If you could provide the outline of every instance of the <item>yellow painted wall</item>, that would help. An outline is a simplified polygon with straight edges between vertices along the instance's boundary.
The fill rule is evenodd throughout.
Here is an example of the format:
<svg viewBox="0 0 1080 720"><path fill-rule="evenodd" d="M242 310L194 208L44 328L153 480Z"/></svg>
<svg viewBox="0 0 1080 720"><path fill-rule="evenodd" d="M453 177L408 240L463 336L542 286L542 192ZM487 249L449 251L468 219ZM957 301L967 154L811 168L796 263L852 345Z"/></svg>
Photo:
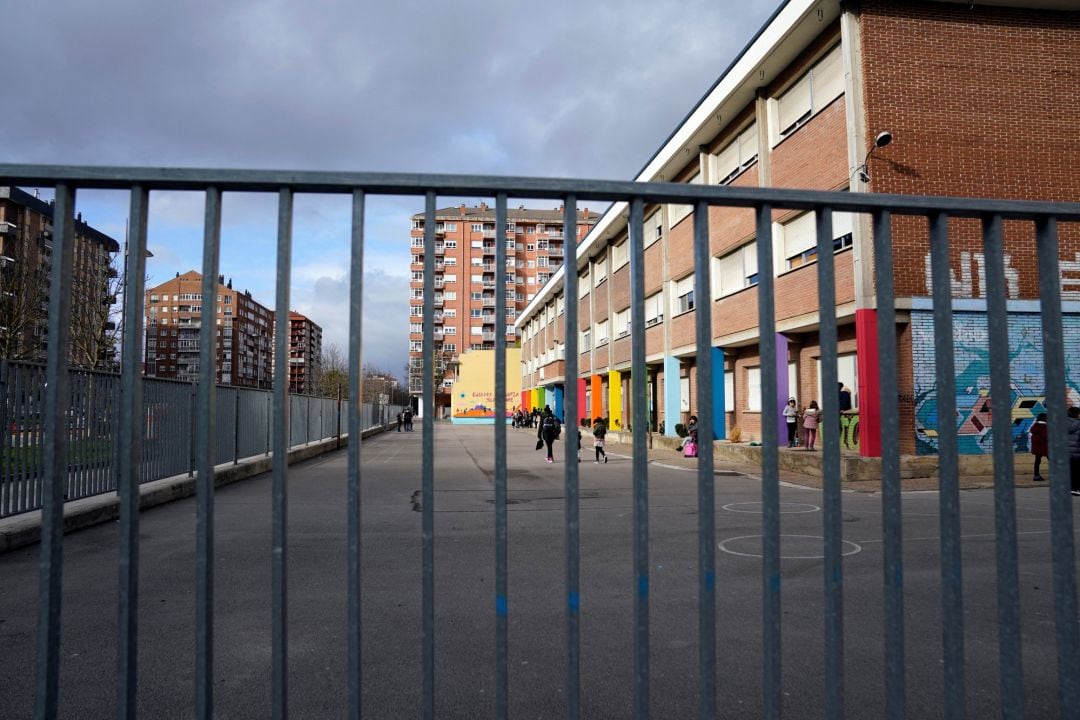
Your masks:
<svg viewBox="0 0 1080 720"><path fill-rule="evenodd" d="M622 425L622 373L619 371L611 371L609 374L608 389L609 395L609 421L614 429L621 429Z"/></svg>
<svg viewBox="0 0 1080 720"><path fill-rule="evenodd" d="M493 423L495 403L495 350L470 350L461 354L457 380L451 391L451 418L456 423ZM521 373L512 371L520 366L520 348L506 348L506 383L505 406L508 416L521 399Z"/></svg>

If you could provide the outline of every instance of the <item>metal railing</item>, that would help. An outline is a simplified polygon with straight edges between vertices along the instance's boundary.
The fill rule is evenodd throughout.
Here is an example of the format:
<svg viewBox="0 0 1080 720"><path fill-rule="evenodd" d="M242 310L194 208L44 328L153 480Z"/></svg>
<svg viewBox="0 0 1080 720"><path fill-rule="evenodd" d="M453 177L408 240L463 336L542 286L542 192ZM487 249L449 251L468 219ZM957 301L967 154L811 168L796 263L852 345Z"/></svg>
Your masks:
<svg viewBox="0 0 1080 720"><path fill-rule="evenodd" d="M42 509L45 480L44 425L45 366L37 364L0 360L0 518ZM117 467L120 376L116 373L74 370L70 371L70 396L64 412L68 462L63 497L69 501L117 490ZM142 456L138 471L139 484L195 471L195 440L201 422L195 411L196 387L193 383L155 378L143 378L142 431ZM215 420L216 438L212 460L216 465L270 453L271 391L219 385ZM338 436L342 430L348 401L333 398L289 395L290 445L299 446ZM389 424L401 407L363 403L362 424L364 430Z"/></svg>
<svg viewBox="0 0 1080 720"><path fill-rule="evenodd" d="M141 339L130 331L141 317L149 190L196 190L206 194L203 269L205 297L218 273L222 192L237 191L278 193L277 318L284 326L289 308L292 209L294 193L338 193L352 196L349 385L360 387L365 200L371 194L424 196L425 210L422 481L422 707L424 718L435 714L434 452L434 276L437 196L495 197L497 284L504 284L507 197L561 201L565 208L563 235L574 237L578 201L616 202L628 205L632 335L645 337L643 209L647 203L692 205L695 297L710 298L709 207L750 207L756 216L763 445L762 455L764 716L777 719L781 705L781 593L776 314L772 230L775 209L815 211L822 387L837 387L837 326L832 217L836 211L871 215L880 366L886 715L904 716L905 656L898 413L894 402L898 375L892 236L893 215L921 216L929 223L933 278L933 308L941 417L951 417L954 390L948 218L962 217L982 220L990 334L992 401L998 408L1010 406L1002 220L1033 222L1037 245L1046 386L1066 388L1057 224L1080 221L1080 204L673 184L439 175L0 166L0 184L56 187L54 275L50 303L50 351L43 408L45 461L37 690L38 717L56 716L59 678L62 506L67 471L66 399L69 395L67 317L72 251L75 188L130 189L131 255L121 385L120 539L119 717L134 717L137 679L138 537L137 487L142 453L139 414L146 384L136 371ZM1052 549L1060 715L1080 716L1080 638L1078 634L1075 556L1064 403L1049 404ZM1024 702L1021 667L1016 515L1008 412L993 415L1000 677L1003 715L1019 718ZM196 717L209 718L213 708L213 466L218 404L228 401L211 382L197 387L197 415L209 419L197 428ZM964 624L959 522L956 427L947 423L939 429L944 710L947 718L964 715ZM843 518L838 433L824 434L824 665L827 718L844 717ZM717 716L717 593L713 447L703 443L697 471L698 563L698 690L700 717ZM277 368L272 435L274 463L272 565L272 705L275 718L288 714L286 601L285 364ZM633 434L633 616L635 717L648 716L650 676L649 613L649 506L646 432ZM567 717L581 715L579 467L576 461L578 426L565 424L565 698ZM496 715L506 718L508 705L507 460L506 426L495 423L495 580L492 598L495 649ZM348 448L348 717L359 718L361 703L360 517L361 443ZM633 342L631 372L633 426L647 427L645 342ZM496 295L495 415L505 413L506 368L505 297ZM563 313L567 379L579 377L578 312ZM700 302L694 312L698 353L712 348L712 303ZM211 378L213 307L204 305L202 378ZM698 366L697 405L709 408L715 379L709 362ZM565 260L564 294L572 303L578 296L577 256L571 252ZM822 425L839 427L838 399L825 392ZM580 401L576 381L565 385L564 415L575 418ZM349 434L360 434L360 407L348 406ZM713 419L702 412L698 433L713 437Z"/></svg>

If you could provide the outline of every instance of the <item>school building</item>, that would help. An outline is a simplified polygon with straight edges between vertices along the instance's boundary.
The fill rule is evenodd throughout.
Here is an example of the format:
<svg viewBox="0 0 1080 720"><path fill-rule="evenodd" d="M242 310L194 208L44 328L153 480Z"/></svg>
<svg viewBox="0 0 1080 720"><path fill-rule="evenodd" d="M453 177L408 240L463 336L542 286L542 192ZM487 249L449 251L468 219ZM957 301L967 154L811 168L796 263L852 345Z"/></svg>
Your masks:
<svg viewBox="0 0 1080 720"><path fill-rule="evenodd" d="M981 2L788 0L779 8L649 160L634 180L943 196L963 196L1075 202L1080 198L1078 96L1069 80L1080 76L1080 13L1066 0ZM709 217L712 286L709 298L694 297L691 206L646 205L644 223L645 337L631 337L627 207L620 202L606 212L577 248L578 298L565 298L561 268L520 314L517 324L522 341L522 405L552 405L561 416L565 383L578 383L581 417L607 417L612 428L626 428L632 417L630 382L631 343L645 342L650 427L669 435L692 414L712 413L717 439L727 438L737 426L743 441L762 437L757 282L761 272L775 277L777 349L781 403L794 396L801 407L838 389L821 387L814 213L776 210L772 227L774 267L758 268L754 210L713 207ZM866 456L880 456L880 418L873 243L869 215L833 214L840 380L851 390L854 408L844 419L843 443ZM925 218L894 216L892 228L899 380L896 396L903 454L936 453L937 406L928 232ZM986 305L982 228L979 220L949 219L961 453L990 453ZM992 288L1007 295L1016 449L1026 449L1026 429L1045 401L1035 240L1032 223L1004 222L1007 288ZM1058 226L1068 385L1048 392L1080 402L1080 227L1063 222ZM579 313L579 375L566 378L562 314ZM712 302L712 348L700 354L694 342L696 305ZM696 407L696 371L703 362L712 363L715 390L710 407Z"/></svg>

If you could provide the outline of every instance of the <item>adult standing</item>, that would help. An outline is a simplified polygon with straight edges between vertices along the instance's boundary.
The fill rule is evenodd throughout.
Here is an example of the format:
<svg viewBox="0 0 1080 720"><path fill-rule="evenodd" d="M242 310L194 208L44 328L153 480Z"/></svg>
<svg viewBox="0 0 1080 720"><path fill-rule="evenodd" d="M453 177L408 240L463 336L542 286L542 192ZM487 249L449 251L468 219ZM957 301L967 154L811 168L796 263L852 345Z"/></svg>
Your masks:
<svg viewBox="0 0 1080 720"><path fill-rule="evenodd" d="M846 388L842 382L838 382L838 386L839 411L842 412L850 411L852 408L852 399L850 390Z"/></svg>
<svg viewBox="0 0 1080 720"><path fill-rule="evenodd" d="M1069 407L1067 414L1068 451L1069 453L1070 469L1071 491L1073 496L1080 496L1080 407Z"/></svg>
<svg viewBox="0 0 1080 720"><path fill-rule="evenodd" d="M1034 457L1034 481L1043 481L1040 471L1042 459L1048 456L1048 436L1047 415L1041 412L1036 418L1029 431L1031 453Z"/></svg>
<svg viewBox="0 0 1080 720"><path fill-rule="evenodd" d="M549 407L546 407L540 419L538 431L538 439L542 440L546 446L547 453L546 460L549 463L553 463L553 443L559 432L559 423Z"/></svg>

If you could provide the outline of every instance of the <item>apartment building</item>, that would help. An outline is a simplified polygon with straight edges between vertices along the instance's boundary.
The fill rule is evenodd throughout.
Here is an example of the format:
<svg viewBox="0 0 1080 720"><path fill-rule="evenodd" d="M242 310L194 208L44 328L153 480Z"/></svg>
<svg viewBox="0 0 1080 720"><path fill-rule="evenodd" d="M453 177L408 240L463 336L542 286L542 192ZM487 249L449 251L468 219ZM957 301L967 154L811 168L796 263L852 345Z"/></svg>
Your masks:
<svg viewBox="0 0 1080 720"><path fill-rule="evenodd" d="M494 208L481 203L473 208L464 204L435 211L436 265L434 282L436 375L441 384L436 399L437 413L449 413L449 389L453 387L457 357L462 352L472 349L494 349L496 288L495 264L496 220ZM529 209L521 206L507 210L506 243L506 286L500 290L506 294L507 342L518 342L514 325L519 313L534 297L564 259L568 242L572 249L587 235L600 215L585 208L578 210L575 238L564 238L563 209ZM409 347L410 393L418 396L421 392L424 286L424 217L423 213L412 216Z"/></svg>
<svg viewBox="0 0 1080 720"><path fill-rule="evenodd" d="M322 349L322 328L304 315L296 312L290 312L289 359L289 392L299 394L315 394L321 367Z"/></svg>
<svg viewBox="0 0 1080 720"><path fill-rule="evenodd" d="M53 241L53 203L14 187L0 187L0 358L45 362L48 345L48 322ZM116 365L114 304L120 278L112 263L120 248L118 241L84 222L80 214L76 217L74 231L74 263L71 279L71 364L80 368L114 369Z"/></svg>
<svg viewBox="0 0 1080 720"><path fill-rule="evenodd" d="M145 375L191 381L197 380L199 371L201 315L203 302L201 273L189 271L146 291L145 306L146 334L146 352ZM226 284L224 276L219 276L217 286L216 330L217 346L216 383L255 388L271 388L273 380L272 352L273 348L274 318L272 311L253 299L250 292L233 290L231 278Z"/></svg>
<svg viewBox="0 0 1080 720"><path fill-rule="evenodd" d="M634 178L641 181L1076 202L1080 193L1074 158L1080 157L1076 93L1063 91L1061 77L1080 75L1080 15L1073 4L1058 0L982 3L791 0L785 1ZM609 416L611 426L625 428L630 418L630 344L645 342L650 427L669 435L692 414L711 413L718 439L737 425L744 440L760 439L762 418L757 283L762 272L775 277L777 355L789 370L779 378L781 403L794 396L802 406L838 389L821 387L814 213L777 210L771 227L774 267L758 268L755 218L752 209L710 208L711 290L709 298L694 297L691 207L647 205L644 218L645 338L630 335L627 207L615 204L584 239L577 254L579 297L563 298L563 271L559 271L518 316L522 342L523 404L561 406L566 382L578 383L581 417ZM1070 405L1080 400L1080 229L1073 222L1058 225L1068 387L1046 390L1043 371L1034 230L1030 223L1005 222L1004 229L1013 393L1013 440L1018 451L1026 448L1026 430L1050 393L1067 393ZM880 415L874 274L876 262L868 216L838 213L833 215L841 382L851 390L855 408L844 416L843 443L866 456L880 456ZM937 402L927 220L896 216L892 225L899 382L900 449L905 454L936 453ZM985 265L980 221L953 218L948 222L952 265L960 452L990 453ZM580 313L580 376L565 378L561 332L565 311ZM695 306L712 302L712 348L700 354L694 342ZM696 370L708 361L716 379L710 407L696 407Z"/></svg>

